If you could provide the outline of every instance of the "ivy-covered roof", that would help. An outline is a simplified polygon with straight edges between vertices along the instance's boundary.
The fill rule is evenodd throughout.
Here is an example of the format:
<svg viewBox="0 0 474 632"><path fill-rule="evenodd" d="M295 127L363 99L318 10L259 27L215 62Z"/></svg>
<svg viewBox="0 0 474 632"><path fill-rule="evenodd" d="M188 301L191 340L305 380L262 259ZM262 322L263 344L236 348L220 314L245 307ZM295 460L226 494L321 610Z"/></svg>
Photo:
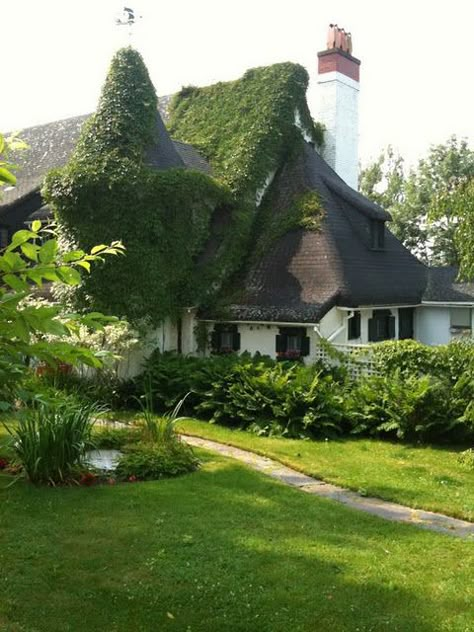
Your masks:
<svg viewBox="0 0 474 632"><path fill-rule="evenodd" d="M313 122L306 101L306 91L308 83L308 73L301 65L290 63L279 63L271 66L251 69L239 80L219 83L203 88L185 87L171 100L169 129L172 135L198 148L209 160L216 176L224 181L236 195L255 197L256 191L263 187L269 175L281 166L282 162L287 159L302 135L295 125L296 118L309 139L319 146L322 142L322 129Z"/></svg>
<svg viewBox="0 0 474 632"><path fill-rule="evenodd" d="M345 184L315 150L323 144L323 129L312 121L306 101L307 71L297 64L286 63L250 70L239 80L201 88L188 87L164 101L168 124L167 130L158 111L158 101L141 56L129 48L116 53L95 115L56 124L68 137L49 155L36 148L35 163L26 182L37 187L47 168L67 165L47 178L46 199L53 205L67 237L84 247L122 237L128 250L126 256L97 269L86 281L82 296L88 296L96 307L135 319L148 317L155 322L167 316L178 317L182 308L197 305L207 317L288 322L316 322L334 305L412 304L419 301L426 282L426 269L387 231L385 251L373 252L370 242L370 222L390 220L390 215ZM47 144L54 133L50 127L43 134Z"/></svg>

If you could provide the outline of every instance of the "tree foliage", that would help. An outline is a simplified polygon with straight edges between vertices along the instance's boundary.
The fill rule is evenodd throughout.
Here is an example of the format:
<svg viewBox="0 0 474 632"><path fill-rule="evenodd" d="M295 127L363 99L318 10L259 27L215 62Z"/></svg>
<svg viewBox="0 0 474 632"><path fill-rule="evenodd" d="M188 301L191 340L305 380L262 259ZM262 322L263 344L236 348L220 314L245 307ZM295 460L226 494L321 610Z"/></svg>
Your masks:
<svg viewBox="0 0 474 632"><path fill-rule="evenodd" d="M392 148L385 150L375 162L362 170L360 178L360 191L371 199L380 204L392 214L393 220L390 228L414 254L432 265L459 265L460 259L459 242L455 236L459 219L458 215L459 207L454 202L454 197L461 185L474 177L474 150L470 149L466 141L453 136L445 143L431 147L426 157L420 160L415 168L405 174L403 158L395 154Z"/></svg>
<svg viewBox="0 0 474 632"><path fill-rule="evenodd" d="M95 367L101 366L100 354L76 344L74 338L81 328L97 329L114 319L95 312L82 314L64 312L59 304L38 305L29 301L45 283L75 286L81 282L81 272L90 270L91 263L104 260L105 255L122 253L123 247L117 241L110 246L97 245L89 252L74 250L61 253L54 232L41 228L41 222L35 221L31 230L21 230L14 234L11 243L0 254L0 409L4 407L27 372L27 361L32 358L54 366L59 362L73 364L83 363ZM44 338L48 335L54 335L57 339L53 342ZM41 244L40 239L50 237Z"/></svg>
<svg viewBox="0 0 474 632"><path fill-rule="evenodd" d="M458 220L455 231L455 243L460 259L460 280L472 281L474 278L474 177L464 183L460 184L456 190L450 195L448 200L453 214Z"/></svg>
<svg viewBox="0 0 474 632"><path fill-rule="evenodd" d="M0 133L0 188L5 185L16 185L16 177L14 173L16 165L12 163L9 158L10 152L27 148L26 145L17 135L12 135L6 138Z"/></svg>

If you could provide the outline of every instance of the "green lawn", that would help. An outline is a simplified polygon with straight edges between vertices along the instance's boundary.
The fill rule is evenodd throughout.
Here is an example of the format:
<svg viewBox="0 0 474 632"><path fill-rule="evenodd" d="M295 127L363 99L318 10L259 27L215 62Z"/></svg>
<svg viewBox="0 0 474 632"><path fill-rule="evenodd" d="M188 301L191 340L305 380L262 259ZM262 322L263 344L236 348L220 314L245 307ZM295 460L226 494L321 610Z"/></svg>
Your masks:
<svg viewBox="0 0 474 632"><path fill-rule="evenodd" d="M315 477L370 495L397 502L416 508L431 510L474 521L474 471L467 469L458 463L458 450L446 448L415 446L392 442L366 439L344 439L336 441L311 441L258 437L253 434L195 420L180 421L180 429L185 432L251 450L270 457ZM114 418L132 421L134 416L129 413L114 414ZM5 431L0 424L0 455L6 451L1 442L5 439Z"/></svg>
<svg viewBox="0 0 474 632"><path fill-rule="evenodd" d="M366 494L401 503L412 507L436 511L474 521L474 471L466 469L457 462L457 450L432 447L418 447L384 441L365 439L344 439L336 441L308 441L258 437L253 434L195 420L180 422L181 431L241 447L278 460L305 473Z"/></svg>
<svg viewBox="0 0 474 632"><path fill-rule="evenodd" d="M23 483L5 489L6 477L0 480L0 631L5 632L144 632L174 630L181 632L305 632L346 631L467 632L473 629L474 613L474 547L472 543L389 522L351 510L330 501L302 494L228 459L208 454L200 471L176 480L86 488L36 488Z"/></svg>

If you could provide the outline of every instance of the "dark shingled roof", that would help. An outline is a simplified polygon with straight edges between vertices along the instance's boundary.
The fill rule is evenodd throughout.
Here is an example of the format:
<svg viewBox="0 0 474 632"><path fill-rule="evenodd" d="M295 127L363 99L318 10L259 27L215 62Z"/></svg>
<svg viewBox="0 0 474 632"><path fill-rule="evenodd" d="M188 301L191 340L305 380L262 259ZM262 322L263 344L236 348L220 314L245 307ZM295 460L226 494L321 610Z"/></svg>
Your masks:
<svg viewBox="0 0 474 632"><path fill-rule="evenodd" d="M304 149L296 160L286 163L272 185L272 211L275 218L286 212L295 198L308 191L317 191L325 214L320 230L294 229L275 241L267 253L248 268L242 281L235 283L232 292L234 300L230 306L231 319L289 322L316 322L335 305L351 307L374 305L418 304L426 283L426 269L389 231L385 230L385 250L377 251L371 249L370 219L387 220L390 215L345 184L341 179L309 144L305 143Z"/></svg>
<svg viewBox="0 0 474 632"><path fill-rule="evenodd" d="M457 282L456 280L458 275L459 269L454 267L433 267L428 269L428 282L423 297L423 301L432 302L452 302L456 303L461 302L474 303L474 281L468 282Z"/></svg>
<svg viewBox="0 0 474 632"><path fill-rule="evenodd" d="M20 136L29 145L28 149L18 153L13 158L20 167L17 174L18 178L18 185L12 188L5 189L0 200L0 216L4 215L11 207L32 194L40 188L43 179L50 169L65 166L77 142L82 125L90 115L84 115L26 129L21 132ZM182 167L199 170L210 175L211 171L210 166L194 147L182 142L171 140L159 112L157 115L157 144L147 152L147 162L156 169L166 169L172 167Z"/></svg>

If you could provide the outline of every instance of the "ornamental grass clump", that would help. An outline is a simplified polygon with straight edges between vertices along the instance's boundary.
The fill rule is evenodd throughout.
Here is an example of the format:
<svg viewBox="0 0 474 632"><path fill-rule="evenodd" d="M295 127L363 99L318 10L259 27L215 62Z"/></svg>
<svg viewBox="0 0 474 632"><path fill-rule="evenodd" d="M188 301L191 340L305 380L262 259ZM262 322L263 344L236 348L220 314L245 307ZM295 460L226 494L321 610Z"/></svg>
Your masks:
<svg viewBox="0 0 474 632"><path fill-rule="evenodd" d="M116 471L117 477L121 480L131 481L142 480L149 480L178 475L195 470L199 463L192 450L187 444L182 441L176 430L176 423L185 418L178 416L187 396L181 399L172 411L160 416L153 415L153 394L149 386L142 401L142 421L139 433L140 441L124 447L125 454L120 458Z"/></svg>
<svg viewBox="0 0 474 632"><path fill-rule="evenodd" d="M21 417L18 426L9 432L13 435L13 448L16 458L21 464L26 477L33 483L57 485L73 481L75 474L84 461L86 452L93 447L92 430L95 419L104 410L95 404L76 402L71 397L51 403L41 403Z"/></svg>

